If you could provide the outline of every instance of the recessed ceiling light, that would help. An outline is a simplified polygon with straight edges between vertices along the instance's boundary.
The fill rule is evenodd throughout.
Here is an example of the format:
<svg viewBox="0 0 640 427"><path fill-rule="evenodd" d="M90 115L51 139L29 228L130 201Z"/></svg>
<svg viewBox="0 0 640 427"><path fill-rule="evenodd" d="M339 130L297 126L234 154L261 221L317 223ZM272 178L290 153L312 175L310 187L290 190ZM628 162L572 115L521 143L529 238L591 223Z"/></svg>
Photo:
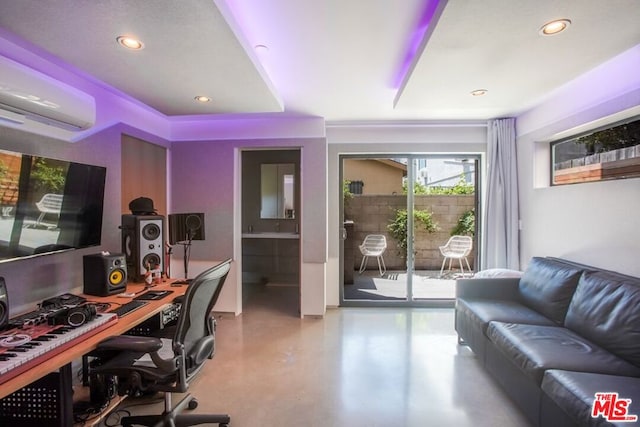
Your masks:
<svg viewBox="0 0 640 427"><path fill-rule="evenodd" d="M268 46L267 46L263 44L258 44L254 46L254 49L258 52L268 52L269 49Z"/></svg>
<svg viewBox="0 0 640 427"><path fill-rule="evenodd" d="M196 101L204 103L212 101L210 100L212 99L206 96L200 95L200 96L193 97Z"/></svg>
<svg viewBox="0 0 640 427"><path fill-rule="evenodd" d="M124 47L133 50L140 50L144 48L144 44L140 41L139 40L129 36L118 36L117 39L118 43Z"/></svg>
<svg viewBox="0 0 640 427"><path fill-rule="evenodd" d="M571 21L567 19L558 19L560 20L555 20L545 24L540 28L539 33L541 35L554 35L559 33L565 30L571 23Z"/></svg>
<svg viewBox="0 0 640 427"><path fill-rule="evenodd" d="M471 95L474 96L481 96L485 95L488 91L489 90L483 89L478 89L470 92Z"/></svg>

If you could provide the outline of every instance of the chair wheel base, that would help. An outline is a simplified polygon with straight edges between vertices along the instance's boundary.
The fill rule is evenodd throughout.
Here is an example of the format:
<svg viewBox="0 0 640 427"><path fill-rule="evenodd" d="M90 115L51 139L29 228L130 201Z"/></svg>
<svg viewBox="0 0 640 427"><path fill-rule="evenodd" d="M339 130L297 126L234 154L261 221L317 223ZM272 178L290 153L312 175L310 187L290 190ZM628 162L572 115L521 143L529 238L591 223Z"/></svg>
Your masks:
<svg viewBox="0 0 640 427"><path fill-rule="evenodd" d="M197 408L199 402L195 398L190 400L187 407L189 410L193 410Z"/></svg>

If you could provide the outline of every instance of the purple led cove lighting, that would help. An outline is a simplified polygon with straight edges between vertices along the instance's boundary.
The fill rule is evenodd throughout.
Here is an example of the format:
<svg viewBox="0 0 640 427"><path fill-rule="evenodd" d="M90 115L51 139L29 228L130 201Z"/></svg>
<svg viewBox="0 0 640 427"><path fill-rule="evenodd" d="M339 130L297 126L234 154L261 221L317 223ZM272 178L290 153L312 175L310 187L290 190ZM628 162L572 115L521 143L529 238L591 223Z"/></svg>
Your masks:
<svg viewBox="0 0 640 427"><path fill-rule="evenodd" d="M417 26L412 33L409 42L407 50L402 63L392 83L392 87L395 89L399 89L411 67L413 66L415 58L423 42L426 32L429 27L437 9L440 4L441 0L427 0Z"/></svg>
<svg viewBox="0 0 640 427"><path fill-rule="evenodd" d="M118 122L129 123L135 123L136 127L165 139L169 137L170 126L163 114L140 101L66 62L45 50L5 30L0 27L0 55L47 75L52 78L82 91L94 97L96 101L96 122L91 129L75 133L69 140L76 141L107 128Z"/></svg>

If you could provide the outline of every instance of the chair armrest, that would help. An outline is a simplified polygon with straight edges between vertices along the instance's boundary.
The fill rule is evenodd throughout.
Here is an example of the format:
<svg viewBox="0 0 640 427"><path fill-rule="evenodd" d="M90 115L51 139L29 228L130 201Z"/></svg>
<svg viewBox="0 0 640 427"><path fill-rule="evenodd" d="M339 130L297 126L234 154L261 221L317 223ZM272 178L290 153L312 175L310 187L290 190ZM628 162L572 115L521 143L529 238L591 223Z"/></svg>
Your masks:
<svg viewBox="0 0 640 427"><path fill-rule="evenodd" d="M469 278L465 279L460 279L456 280L456 298L481 298L518 301L519 297L519 278Z"/></svg>
<svg viewBox="0 0 640 427"><path fill-rule="evenodd" d="M157 352L162 346L161 338L151 337L120 335L121 336L114 336L101 341L97 346L97 350L107 350L128 351L148 353Z"/></svg>

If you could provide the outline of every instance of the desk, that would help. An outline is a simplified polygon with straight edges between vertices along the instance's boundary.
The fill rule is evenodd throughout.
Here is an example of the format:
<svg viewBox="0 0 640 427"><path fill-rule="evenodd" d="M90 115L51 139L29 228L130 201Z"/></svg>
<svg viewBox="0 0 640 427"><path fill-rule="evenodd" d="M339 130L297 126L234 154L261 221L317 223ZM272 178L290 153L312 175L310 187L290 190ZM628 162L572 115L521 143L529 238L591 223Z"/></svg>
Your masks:
<svg viewBox="0 0 640 427"><path fill-rule="evenodd" d="M148 300L148 304L134 311L119 319L116 323L85 339L78 339L77 343L62 353L58 354L43 361L30 369L0 385L0 398L3 398L43 377L48 374L70 365L75 360L79 359L96 348L97 344L106 338L116 335L120 335L137 325L159 313L163 307L172 302L175 297L182 295L186 292L187 286L170 287L170 281L154 286L152 290L169 290L174 292L158 300ZM111 310L131 300L131 298L123 298L115 296L101 297L82 295L91 303L112 303ZM144 284L128 284L126 292L137 293L144 290Z"/></svg>

